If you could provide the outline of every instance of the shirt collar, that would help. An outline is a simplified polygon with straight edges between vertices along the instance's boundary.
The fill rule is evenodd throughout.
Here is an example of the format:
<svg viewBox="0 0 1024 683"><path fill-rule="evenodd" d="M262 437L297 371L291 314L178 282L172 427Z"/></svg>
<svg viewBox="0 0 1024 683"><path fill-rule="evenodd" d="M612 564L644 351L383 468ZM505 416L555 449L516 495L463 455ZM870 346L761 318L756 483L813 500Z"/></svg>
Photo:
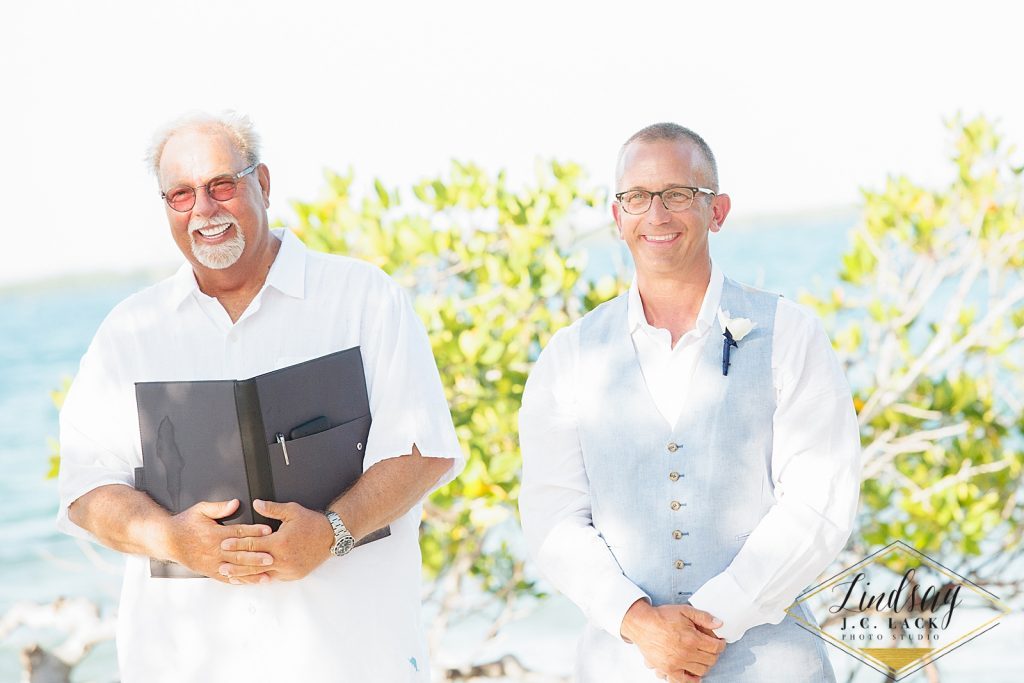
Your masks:
<svg viewBox="0 0 1024 683"><path fill-rule="evenodd" d="M267 278L266 285L273 287L282 293L297 299L304 299L306 259L306 247L294 233L284 227L270 231L283 242Z"/></svg>
<svg viewBox="0 0 1024 683"><path fill-rule="evenodd" d="M698 336L703 336L706 332L715 322L717 312L720 305L724 281L724 275L712 259L710 279L695 324L695 330ZM649 324L644 314L635 274L628 291L627 306L627 318L630 334L641 328L651 333L658 329Z"/></svg>
<svg viewBox="0 0 1024 683"><path fill-rule="evenodd" d="M306 249L302 242L289 230L281 228L270 231L283 242L268 274L264 289L268 286L273 287L284 294L299 299L304 299L306 258ZM185 262L172 277L167 301L171 308L177 309L193 292L200 291L190 262Z"/></svg>

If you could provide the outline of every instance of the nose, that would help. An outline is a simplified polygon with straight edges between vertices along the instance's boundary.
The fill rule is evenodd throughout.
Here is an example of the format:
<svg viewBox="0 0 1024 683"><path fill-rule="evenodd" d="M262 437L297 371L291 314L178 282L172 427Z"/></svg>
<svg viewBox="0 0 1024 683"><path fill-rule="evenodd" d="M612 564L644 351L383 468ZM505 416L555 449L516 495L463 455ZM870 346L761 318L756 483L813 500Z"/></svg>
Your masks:
<svg viewBox="0 0 1024 683"><path fill-rule="evenodd" d="M668 211L664 203L663 196L659 195L652 197L651 205L645 215L645 219L650 223L655 225L665 223L669 221L671 212Z"/></svg>
<svg viewBox="0 0 1024 683"><path fill-rule="evenodd" d="M195 204L192 209L192 213L202 216L211 216L219 210L219 203L210 196L205 187L201 186L195 189Z"/></svg>

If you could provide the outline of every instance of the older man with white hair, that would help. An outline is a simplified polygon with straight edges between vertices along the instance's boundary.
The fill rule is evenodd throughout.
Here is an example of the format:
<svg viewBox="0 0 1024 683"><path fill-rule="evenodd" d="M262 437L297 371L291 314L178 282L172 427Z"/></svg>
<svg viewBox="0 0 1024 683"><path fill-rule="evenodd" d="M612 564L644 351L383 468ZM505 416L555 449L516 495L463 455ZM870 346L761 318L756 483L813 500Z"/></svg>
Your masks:
<svg viewBox="0 0 1024 683"><path fill-rule="evenodd" d="M404 292L377 267L350 258L310 252L289 230L269 230L270 173L259 157L259 139L245 116L194 114L174 122L156 135L150 154L173 237L187 262L171 277L121 302L103 322L84 357L61 414L60 529L127 554L118 625L118 652L122 681L426 681L429 669L420 613L421 564L417 536L423 496L456 476L464 462L427 338ZM240 501L206 500L174 516L133 486L133 470L142 464L134 382L233 379L249 377L353 346L360 346L372 418L362 477L321 512L289 502L255 501L256 512L282 522L277 532L262 524L225 526L216 521L235 513ZM172 560L213 580L150 578L148 557ZM356 540L390 523L391 536L348 552Z"/></svg>

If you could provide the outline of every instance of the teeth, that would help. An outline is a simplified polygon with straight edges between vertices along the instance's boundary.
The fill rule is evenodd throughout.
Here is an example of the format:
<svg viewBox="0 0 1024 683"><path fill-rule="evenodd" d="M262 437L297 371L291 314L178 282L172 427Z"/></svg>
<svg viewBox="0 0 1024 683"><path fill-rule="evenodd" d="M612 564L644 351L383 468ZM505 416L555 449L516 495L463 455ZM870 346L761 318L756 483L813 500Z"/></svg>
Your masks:
<svg viewBox="0 0 1024 683"><path fill-rule="evenodd" d="M678 233L674 233L670 234L658 236L652 235L646 235L645 237L648 241L659 242L665 242L670 241L676 237Z"/></svg>
<svg viewBox="0 0 1024 683"><path fill-rule="evenodd" d="M200 229L197 231L206 238L215 237L227 231L230 225L218 225Z"/></svg>

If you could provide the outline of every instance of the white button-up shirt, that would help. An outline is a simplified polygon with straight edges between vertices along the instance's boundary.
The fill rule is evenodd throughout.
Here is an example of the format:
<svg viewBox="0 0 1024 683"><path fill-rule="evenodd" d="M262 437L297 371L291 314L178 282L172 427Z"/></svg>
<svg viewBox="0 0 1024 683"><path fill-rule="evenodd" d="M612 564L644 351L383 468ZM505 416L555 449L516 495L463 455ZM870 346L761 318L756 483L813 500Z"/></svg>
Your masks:
<svg viewBox="0 0 1024 683"><path fill-rule="evenodd" d="M60 530L89 539L90 535L67 518L67 506L88 491L106 484L133 485L133 468L143 464L133 382L245 378L353 346L361 346L372 420L364 458L364 469L384 459L409 453L415 442L423 456L453 458L456 463L438 485L449 482L465 463L426 334L405 293L377 267L354 259L311 252L289 231L275 231L283 243L263 287L235 324L217 300L201 292L188 263L173 276L121 302L104 321L84 357L61 414ZM150 579L147 557L127 557L118 621L118 656L124 683L164 681L427 681L429 667L421 615L421 560L417 536L422 507L418 505L391 524L392 536L329 559L300 581L234 586L207 579Z"/></svg>
<svg viewBox="0 0 1024 683"><path fill-rule="evenodd" d="M778 404L773 419L771 470L776 502L749 537L731 564L694 593L689 602L724 621L716 633L732 643L751 628L764 623L778 623L795 597L834 559L851 532L859 492L860 472L859 432L849 387L819 320L806 308L780 297L776 310L771 366ZM648 597L623 573L590 519L589 487L577 431L575 384L579 354L579 323L560 330L550 341L530 373L520 414L520 439L525 464L520 504L528 548L548 580L577 603L594 625L618 637L623 616L635 600ZM695 325L672 347L670 333L647 323L636 281L629 288L627 310L629 329L645 381L659 411L671 425L676 422L691 378L703 345L721 341L710 332L718 313L724 278L715 264Z"/></svg>

